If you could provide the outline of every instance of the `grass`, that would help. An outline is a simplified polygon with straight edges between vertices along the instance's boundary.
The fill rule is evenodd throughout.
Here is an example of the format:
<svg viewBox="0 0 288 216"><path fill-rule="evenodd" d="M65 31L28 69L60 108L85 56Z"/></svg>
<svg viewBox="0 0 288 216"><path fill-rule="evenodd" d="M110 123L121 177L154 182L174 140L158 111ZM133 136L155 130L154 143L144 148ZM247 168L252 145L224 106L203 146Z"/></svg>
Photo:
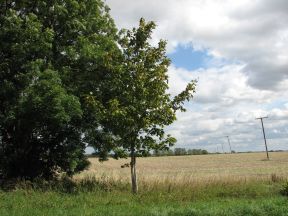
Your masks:
<svg viewBox="0 0 288 216"><path fill-rule="evenodd" d="M14 192L6 193L0 192L0 216L21 215L25 215L29 216L38 215L109 215L125 216L134 215L140 216L149 215L153 216L160 215L209 215L256 215L265 215L269 216L276 215L287 215L288 211L287 198L279 196L275 196L252 198L215 197L212 199L202 200L176 199L173 197L167 198L167 194L141 194L135 197L129 193L116 191L110 192L101 192L69 194L65 194L54 192L27 191L19 190Z"/></svg>
<svg viewBox="0 0 288 216"><path fill-rule="evenodd" d="M276 215L288 215L288 199L286 195L288 186L286 182L288 174L288 153L275 153L271 154L272 161L264 161L265 154L257 153L249 154L221 155L147 158L141 158L138 162L140 177L140 192L137 196L130 194L129 173L129 168L120 169L120 165L127 161L111 161L101 164L93 159L91 169L77 176L73 181L67 179L57 182L19 182L13 190L0 191L0 215L32 215L107 215L128 216L133 215L142 216L172 216L177 215L181 216L206 215L214 216L231 215L271 216Z"/></svg>

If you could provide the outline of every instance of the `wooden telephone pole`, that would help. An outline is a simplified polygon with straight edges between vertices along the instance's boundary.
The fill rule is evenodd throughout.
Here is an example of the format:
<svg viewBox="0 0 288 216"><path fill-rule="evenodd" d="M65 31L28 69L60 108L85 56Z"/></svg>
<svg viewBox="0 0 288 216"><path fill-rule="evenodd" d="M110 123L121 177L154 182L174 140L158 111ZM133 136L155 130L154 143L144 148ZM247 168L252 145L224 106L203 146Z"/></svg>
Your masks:
<svg viewBox="0 0 288 216"><path fill-rule="evenodd" d="M266 139L264 126L263 121L264 118L268 118L267 115L266 117L262 117L256 118L257 120L260 119L261 120L262 128L264 139L266 151L267 158L269 161L269 157L267 144Z"/></svg>

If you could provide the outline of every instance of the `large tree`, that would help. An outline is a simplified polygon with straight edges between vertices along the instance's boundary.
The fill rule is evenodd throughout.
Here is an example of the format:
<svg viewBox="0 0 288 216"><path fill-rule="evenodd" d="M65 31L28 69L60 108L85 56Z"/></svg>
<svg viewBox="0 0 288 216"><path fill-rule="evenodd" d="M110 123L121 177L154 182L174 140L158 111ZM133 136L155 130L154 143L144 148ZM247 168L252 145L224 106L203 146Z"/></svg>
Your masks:
<svg viewBox="0 0 288 216"><path fill-rule="evenodd" d="M147 156L151 150L166 150L176 142L176 139L169 135L165 134L164 127L173 123L176 119L176 110L185 111L183 105L185 101L191 99L195 90L195 81L191 81L179 95L172 97L168 92L169 87L167 73L170 62L166 55L166 42L161 40L157 46L151 46L149 42L153 30L156 25L152 22L146 22L141 18L139 27L131 30L123 30L120 34L119 44L122 52L122 65L117 75L120 77L112 89L118 93L106 104L106 109L110 112L103 112L102 124L104 128L108 128L113 136L106 139L105 146L100 143L95 143L95 147L101 154L100 156L105 157L107 152L113 150L116 158L130 156L131 160L129 165L131 169L132 192L137 194L136 156Z"/></svg>
<svg viewBox="0 0 288 216"><path fill-rule="evenodd" d="M92 141L106 135L99 125L99 119L100 111L94 106L90 106L87 98L91 95L96 97L98 105L110 100L111 95L107 94L111 77L115 77L117 63L120 59L121 54L116 43L117 33L114 23L109 14L109 10L101 0L50 0L45 1L33 0L7 0L0 2L0 173L7 178L17 177L32 178L38 177L51 178L58 172L74 173L84 169L89 164L84 154L87 141ZM108 132L106 136L111 136Z"/></svg>

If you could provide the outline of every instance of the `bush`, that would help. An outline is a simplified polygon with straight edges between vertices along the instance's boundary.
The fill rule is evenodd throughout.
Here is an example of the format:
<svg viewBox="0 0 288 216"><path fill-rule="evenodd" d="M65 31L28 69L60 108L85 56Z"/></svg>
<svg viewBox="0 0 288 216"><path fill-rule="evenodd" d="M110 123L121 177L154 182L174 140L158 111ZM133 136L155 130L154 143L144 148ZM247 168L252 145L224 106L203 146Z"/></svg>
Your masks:
<svg viewBox="0 0 288 216"><path fill-rule="evenodd" d="M288 196L288 182L286 182L286 183L280 191L280 194L284 196Z"/></svg>

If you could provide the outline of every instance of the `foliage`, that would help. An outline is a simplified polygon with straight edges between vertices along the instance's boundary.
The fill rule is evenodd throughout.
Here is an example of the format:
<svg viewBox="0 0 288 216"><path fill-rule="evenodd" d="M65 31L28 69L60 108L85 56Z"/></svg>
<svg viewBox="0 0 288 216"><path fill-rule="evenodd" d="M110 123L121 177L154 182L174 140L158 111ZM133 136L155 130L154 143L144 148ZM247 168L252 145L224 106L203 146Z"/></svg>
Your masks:
<svg viewBox="0 0 288 216"><path fill-rule="evenodd" d="M163 150L167 149L175 143L177 139L165 134L164 127L173 123L176 119L176 110L184 111L184 101L191 99L195 90L195 81L191 81L183 92L173 98L168 92L168 76L167 72L170 61L165 54L166 50L166 42L161 40L156 47L150 45L149 41L153 30L156 25L152 22L147 22L142 18L139 23L139 27L131 30L121 30L119 42L121 48L123 57L121 67L119 70L119 77L118 82L109 90L114 92L115 97L108 102L104 110L109 110L109 112L104 113L104 117L101 123L106 129L108 128L113 135L113 139L106 139L103 146L102 143L95 143L95 147L99 152L100 155L104 160L109 151L113 150L116 158L126 157L131 156L131 163L132 181L132 185L136 185L136 156L147 156L151 150Z"/></svg>
<svg viewBox="0 0 288 216"><path fill-rule="evenodd" d="M175 148L174 151L170 149L168 150L159 150L161 151L155 150L153 153L154 156L171 156L188 155L203 155L208 154L210 153L206 150L198 149L188 149L188 150L184 148Z"/></svg>
<svg viewBox="0 0 288 216"><path fill-rule="evenodd" d="M204 149L188 149L187 154L190 155L204 155L208 154L208 151Z"/></svg>
<svg viewBox="0 0 288 216"><path fill-rule="evenodd" d="M233 186L222 184L207 187L204 185L200 188L177 188L171 191L165 190L156 190L140 191L138 196L133 196L129 193L128 186L124 189L108 185L109 193L107 193L107 187L89 181L81 183L64 182L59 185L59 189L55 188L42 190L42 186L29 188L29 182L13 191L5 192L0 190L0 215L95 215L138 215L142 216L161 215L209 215L213 216L228 215L236 216L241 215L253 215L257 216L266 215L286 215L288 210L287 202L287 198L282 197L278 194L278 188L270 184L251 184L242 182L247 186L240 184L234 184Z"/></svg>
<svg viewBox="0 0 288 216"><path fill-rule="evenodd" d="M153 156L173 156L174 155L174 151L171 149L167 149L169 150L154 150L153 152Z"/></svg>
<svg viewBox="0 0 288 216"><path fill-rule="evenodd" d="M283 187L280 191L280 193L284 196L288 196L288 182L285 183L287 184L283 185Z"/></svg>
<svg viewBox="0 0 288 216"><path fill-rule="evenodd" d="M175 148L174 152L176 156L177 155L186 155L187 153L186 149L184 148Z"/></svg>
<svg viewBox="0 0 288 216"><path fill-rule="evenodd" d="M86 98L92 94L97 96L98 103L104 102L111 95L106 95L106 88L109 88L108 82L116 64L120 52L116 43L117 31L113 21L110 17L108 9L101 0L28 1L24 0L18 1L9 0L0 2L0 140L0 172L6 178L18 177L31 178L39 177L50 178L59 172L65 172L70 175L87 167L88 162L84 154L87 138L92 133L97 133L100 113L96 107L91 107Z"/></svg>

